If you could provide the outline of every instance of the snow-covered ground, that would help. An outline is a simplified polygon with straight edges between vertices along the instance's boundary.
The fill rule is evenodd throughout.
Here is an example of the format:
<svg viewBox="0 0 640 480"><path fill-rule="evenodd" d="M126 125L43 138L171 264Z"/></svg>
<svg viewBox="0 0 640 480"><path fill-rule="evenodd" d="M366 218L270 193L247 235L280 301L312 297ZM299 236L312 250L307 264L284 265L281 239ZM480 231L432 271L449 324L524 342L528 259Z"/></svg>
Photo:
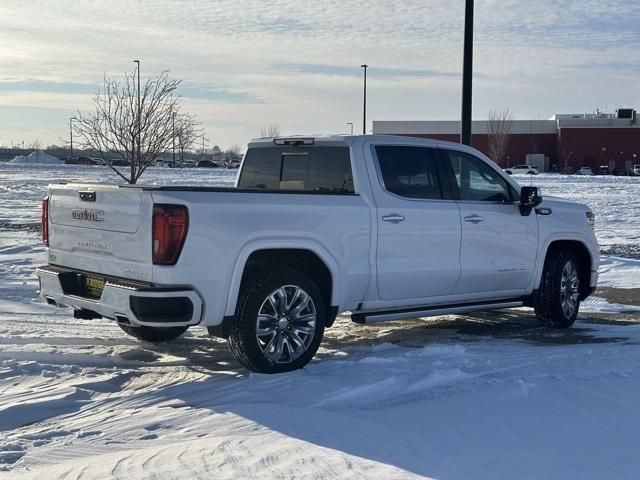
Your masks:
<svg viewBox="0 0 640 480"><path fill-rule="evenodd" d="M111 321L74 320L67 310L52 309L36 299L35 267L42 262L39 235L39 200L47 182L78 180L113 180L105 168L70 166L20 166L0 164L0 478L311 478L439 478L444 479L637 478L640 467L640 348L640 260L629 259L638 245L640 181L634 178L541 176L531 179L548 194L589 202L598 216L597 232L604 250L618 255L604 257L601 271L604 289L584 304L579 322L566 332L539 329L529 309L521 309L361 327L342 317L328 333L316 360L303 370L276 376L249 374L233 361L224 342L208 337L202 329L194 328L177 341L162 345L144 344L124 335ZM231 185L236 172L223 170L154 170L145 177L145 182Z"/></svg>

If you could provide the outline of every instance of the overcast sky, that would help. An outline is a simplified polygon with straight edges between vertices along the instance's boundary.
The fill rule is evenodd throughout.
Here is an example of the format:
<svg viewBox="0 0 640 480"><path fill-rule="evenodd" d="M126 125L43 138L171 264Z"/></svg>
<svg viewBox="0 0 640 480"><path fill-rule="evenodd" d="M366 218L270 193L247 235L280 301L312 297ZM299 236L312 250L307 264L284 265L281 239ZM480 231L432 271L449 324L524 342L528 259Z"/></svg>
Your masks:
<svg viewBox="0 0 640 480"><path fill-rule="evenodd" d="M362 63L369 64L367 131L371 129L371 120L420 120L459 119L460 101L464 0L276 1L221 0L75 1L0 0L0 138L4 146L19 142L60 143L59 137L68 137L68 118L77 110L91 110L91 96L101 86L103 75L116 76L134 68L133 59L141 59L143 76L167 69L183 82L181 90L186 108L205 124L208 138L224 147L258 136L261 125L276 122L284 133L345 133L349 121L362 130ZM556 113L573 113L621 107L640 107L640 0L476 0L474 119L485 119L491 107L510 107L516 118L548 118Z"/></svg>

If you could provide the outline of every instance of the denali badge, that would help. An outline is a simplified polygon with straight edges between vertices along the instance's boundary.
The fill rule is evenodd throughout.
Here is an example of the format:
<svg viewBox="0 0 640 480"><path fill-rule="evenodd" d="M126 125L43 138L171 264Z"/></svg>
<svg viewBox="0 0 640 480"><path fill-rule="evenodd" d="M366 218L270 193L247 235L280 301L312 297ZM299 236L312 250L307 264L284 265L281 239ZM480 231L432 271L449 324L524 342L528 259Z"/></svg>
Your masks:
<svg viewBox="0 0 640 480"><path fill-rule="evenodd" d="M101 210L83 209L72 209L72 218L76 220L86 221L101 222L105 221L103 220L104 211Z"/></svg>

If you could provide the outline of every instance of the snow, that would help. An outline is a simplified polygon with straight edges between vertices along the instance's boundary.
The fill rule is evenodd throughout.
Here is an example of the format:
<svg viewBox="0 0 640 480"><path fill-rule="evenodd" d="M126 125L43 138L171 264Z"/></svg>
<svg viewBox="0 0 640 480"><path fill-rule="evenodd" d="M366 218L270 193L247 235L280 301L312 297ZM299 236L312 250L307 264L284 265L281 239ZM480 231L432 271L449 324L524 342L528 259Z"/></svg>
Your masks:
<svg viewBox="0 0 640 480"><path fill-rule="evenodd" d="M608 286L622 288L640 288L640 260L636 259L623 258L614 256L602 256L599 274L599 285L604 286Z"/></svg>
<svg viewBox="0 0 640 480"><path fill-rule="evenodd" d="M223 341L208 337L204 329L194 328L175 342L152 346L127 336L111 321L73 319L68 310L51 308L36 299L35 267L43 261L39 237L39 201L46 183L76 180L114 181L104 167L0 165L0 478L178 478L339 478L446 479L637 478L640 461L637 450L640 439L640 350L639 301L623 305L599 293L585 302L575 327L564 331L539 329L529 309L520 309L369 326L355 325L344 316L329 330L316 359L304 370L273 376L250 374L235 363ZM597 233L604 247L635 246L640 230L636 210L640 190L635 179L538 176L545 193L577 199L592 205L598 217ZM604 255L601 275L604 285L621 293L640 286L640 260ZM236 171L151 169L144 182L232 185Z"/></svg>
<svg viewBox="0 0 640 480"><path fill-rule="evenodd" d="M19 155L15 157L8 163L15 164L33 164L54 165L63 163L60 159L47 153L42 150L32 152L30 155L26 156Z"/></svg>

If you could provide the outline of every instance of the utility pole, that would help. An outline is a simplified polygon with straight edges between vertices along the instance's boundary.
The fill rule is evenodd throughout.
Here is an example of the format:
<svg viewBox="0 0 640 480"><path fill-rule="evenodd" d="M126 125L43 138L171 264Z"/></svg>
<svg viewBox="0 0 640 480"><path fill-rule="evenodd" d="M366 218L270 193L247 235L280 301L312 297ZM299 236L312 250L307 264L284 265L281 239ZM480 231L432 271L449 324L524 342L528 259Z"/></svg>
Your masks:
<svg viewBox="0 0 640 480"><path fill-rule="evenodd" d="M461 134L460 141L462 144L471 146L472 142L472 88L473 66L473 28L474 6L474 0L465 0L465 21L464 42L463 65L462 105L461 126Z"/></svg>
<svg viewBox="0 0 640 480"><path fill-rule="evenodd" d="M367 71L368 65L364 64L360 67L364 69L364 77L363 100L363 135L366 134L366 110L367 102L366 98L367 88Z"/></svg>
<svg viewBox="0 0 640 480"><path fill-rule="evenodd" d="M140 169L141 163L141 120L140 85L140 60L134 60L134 63L137 63L137 127L137 163ZM134 167L134 162L132 162L132 180L134 177L133 173Z"/></svg>
<svg viewBox="0 0 640 480"><path fill-rule="evenodd" d="M72 121L76 119L76 117L70 117L69 121L70 135L70 159L74 158L73 157L73 136L72 125Z"/></svg>
<svg viewBox="0 0 640 480"><path fill-rule="evenodd" d="M175 168L175 120L176 114L175 110L172 114L172 168Z"/></svg>
<svg viewBox="0 0 640 480"><path fill-rule="evenodd" d="M354 127L353 122L347 122L347 125L350 126L350 134L353 135L353 129Z"/></svg>

